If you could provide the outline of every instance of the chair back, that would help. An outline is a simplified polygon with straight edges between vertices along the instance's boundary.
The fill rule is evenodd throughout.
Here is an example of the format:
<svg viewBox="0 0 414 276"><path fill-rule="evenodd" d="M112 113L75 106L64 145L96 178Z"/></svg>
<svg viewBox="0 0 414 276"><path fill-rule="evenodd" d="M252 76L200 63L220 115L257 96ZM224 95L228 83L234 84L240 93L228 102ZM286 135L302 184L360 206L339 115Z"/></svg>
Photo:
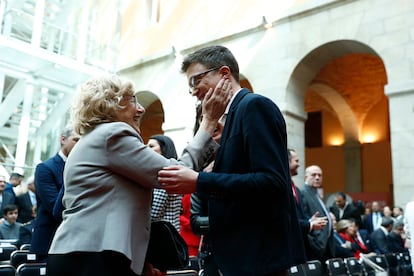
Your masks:
<svg viewBox="0 0 414 276"><path fill-rule="evenodd" d="M31 244L22 244L19 249L22 250L30 250L30 248Z"/></svg>
<svg viewBox="0 0 414 276"><path fill-rule="evenodd" d="M349 257L344 259L345 264L347 268L348 272L350 276L361 276L365 275L365 270L363 265L357 258L353 257Z"/></svg>
<svg viewBox="0 0 414 276"><path fill-rule="evenodd" d="M185 269L181 270L173 270L167 271L167 276L198 276L198 272L196 270L190 269Z"/></svg>
<svg viewBox="0 0 414 276"><path fill-rule="evenodd" d="M332 276L348 276L348 271L343 259L341 258L333 258L326 260L327 270L328 270L328 274Z"/></svg>
<svg viewBox="0 0 414 276"><path fill-rule="evenodd" d="M304 269L306 276L319 276L324 274L324 269L321 262L318 260L310 260L312 261L308 261L304 264L301 265L305 268Z"/></svg>
<svg viewBox="0 0 414 276"><path fill-rule="evenodd" d="M16 276L40 276L47 275L46 272L46 263L23 263L19 265L16 271Z"/></svg>
<svg viewBox="0 0 414 276"><path fill-rule="evenodd" d="M11 253L16 250L17 250L17 247L15 245L7 243L0 243L0 261L5 261L10 260Z"/></svg>
<svg viewBox="0 0 414 276"><path fill-rule="evenodd" d="M35 263L37 262L37 258L36 254L31 253L27 250L16 250L11 254L10 259L10 264L16 268L17 269L20 264L27 263Z"/></svg>
<svg viewBox="0 0 414 276"><path fill-rule="evenodd" d="M0 275L3 276L15 276L16 274L16 268L9 264L3 264L1 265L0 266Z"/></svg>
<svg viewBox="0 0 414 276"><path fill-rule="evenodd" d="M304 266L305 264L301 265L296 265L289 268L288 272L290 276L306 276L305 269L304 271Z"/></svg>

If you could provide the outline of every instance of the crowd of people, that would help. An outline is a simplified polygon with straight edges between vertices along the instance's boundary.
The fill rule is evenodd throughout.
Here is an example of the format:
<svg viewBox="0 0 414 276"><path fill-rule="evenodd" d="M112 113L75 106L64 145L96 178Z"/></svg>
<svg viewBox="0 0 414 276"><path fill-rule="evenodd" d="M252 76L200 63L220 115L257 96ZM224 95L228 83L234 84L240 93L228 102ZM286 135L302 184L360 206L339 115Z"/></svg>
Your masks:
<svg viewBox="0 0 414 276"><path fill-rule="evenodd" d="M304 182L297 186L292 178L298 174L300 161L295 150L288 148L286 126L282 113L272 100L241 87L238 64L232 53L224 46L208 46L192 53L183 59L181 70L188 80L190 94L199 100L193 139L178 158L173 141L166 135L153 135L146 144L141 137L140 123L145 110L137 100L132 82L116 75L95 77L81 85L71 108L71 125L63 131L60 139L61 149L55 156L37 165L34 177L23 192L14 174L7 185L4 177L0 176L1 211L4 215L0 228L0 238L20 239L18 231L29 226L30 251L38 256L38 260L47 263L47 275L147 275L166 275L166 271L162 271L147 261L145 254L148 245L151 221L162 220L171 222L188 243L189 253L206 275L286 276L290 267L311 260L319 260L323 263L330 258L407 252L410 239L405 228L410 225L401 207L390 208L373 201L367 213L364 204L354 204L345 192L336 192L333 206L326 206L323 191L323 171L317 164L306 167Z"/></svg>

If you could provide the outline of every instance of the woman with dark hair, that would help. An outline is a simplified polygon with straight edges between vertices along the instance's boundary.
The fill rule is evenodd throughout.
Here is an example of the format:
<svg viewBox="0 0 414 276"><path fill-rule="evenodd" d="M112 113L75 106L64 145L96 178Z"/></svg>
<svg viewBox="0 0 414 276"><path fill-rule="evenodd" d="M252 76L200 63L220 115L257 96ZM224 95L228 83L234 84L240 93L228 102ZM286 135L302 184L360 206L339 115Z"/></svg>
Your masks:
<svg viewBox="0 0 414 276"><path fill-rule="evenodd" d="M178 194L169 194L163 189L154 189L153 194L152 208L151 213L151 217L152 221L157 221L161 220L170 222L180 232L180 221L181 205L182 195ZM168 159L172 158L177 159L177 154L174 143L170 137L163 135L152 135L147 144L149 148Z"/></svg>

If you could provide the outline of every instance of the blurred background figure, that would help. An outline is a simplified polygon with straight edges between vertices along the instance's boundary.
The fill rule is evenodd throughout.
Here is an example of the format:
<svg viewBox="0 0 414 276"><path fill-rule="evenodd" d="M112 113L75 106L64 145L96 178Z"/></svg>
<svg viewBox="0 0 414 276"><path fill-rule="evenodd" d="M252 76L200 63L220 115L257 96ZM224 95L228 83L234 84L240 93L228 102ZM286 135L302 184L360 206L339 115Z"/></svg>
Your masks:
<svg viewBox="0 0 414 276"><path fill-rule="evenodd" d="M375 201L373 201L371 205L371 212L365 216L364 221L364 225L368 232L368 233L372 233L372 232L380 227L383 215L382 211L381 213L379 202Z"/></svg>
<svg viewBox="0 0 414 276"><path fill-rule="evenodd" d="M173 224L177 231L180 231L180 223L181 205L182 195L176 194L169 194L163 189L154 189L153 193L153 197L151 215L152 221L158 221L160 220L167 221ZM170 137L163 135L155 135L150 137L147 144L149 148L162 155L166 158L171 159L169 158L177 159L177 154L175 146L173 141Z"/></svg>
<svg viewBox="0 0 414 276"><path fill-rule="evenodd" d="M33 207L37 205L37 201L35 191L34 176L30 176L32 177L29 177L26 183L21 185L25 187L21 189L26 190L16 197L16 205L18 206L19 214L17 222L25 223L33 219L32 213Z"/></svg>

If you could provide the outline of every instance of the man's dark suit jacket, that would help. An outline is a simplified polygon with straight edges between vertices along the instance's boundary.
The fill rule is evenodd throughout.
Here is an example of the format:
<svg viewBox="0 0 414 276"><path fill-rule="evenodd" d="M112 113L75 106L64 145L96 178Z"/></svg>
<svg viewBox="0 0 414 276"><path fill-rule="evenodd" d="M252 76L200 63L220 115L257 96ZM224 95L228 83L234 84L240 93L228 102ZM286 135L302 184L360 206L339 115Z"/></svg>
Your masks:
<svg viewBox="0 0 414 276"><path fill-rule="evenodd" d="M52 212L58 194L63 183L63 177L64 161L57 153L55 156L38 165L37 166L35 172L35 184L37 203L37 215L34 224L34 228L30 250L31 253L35 253L39 255L47 256L48 251L55 232L60 222L53 217Z"/></svg>
<svg viewBox="0 0 414 276"><path fill-rule="evenodd" d="M15 204L15 198L13 194L9 192L3 191L2 195L2 200L0 210L1 214L0 212L1 217L3 217L3 210L5 206L11 204Z"/></svg>
<svg viewBox="0 0 414 276"><path fill-rule="evenodd" d="M408 249L404 247L404 241L401 236L393 231L391 231L387 237L388 243L388 248L391 253L408 253Z"/></svg>
<svg viewBox="0 0 414 276"><path fill-rule="evenodd" d="M18 207L18 217L17 221L23 223L25 223L33 219L32 212L32 210L33 206L31 201L29 192L26 192L16 197L16 204Z"/></svg>
<svg viewBox="0 0 414 276"><path fill-rule="evenodd" d="M379 255L384 254L390 253L389 247L388 244L388 240L387 235L383 232L381 228L377 228L379 229L373 231L370 235L370 247L371 251L372 251Z"/></svg>
<svg viewBox="0 0 414 276"><path fill-rule="evenodd" d="M337 221L341 220L342 219L351 219L357 223L360 227L362 222L360 212L352 203L348 203L345 208L344 211L342 218L339 218L339 208L335 205L330 207L330 211L335 215Z"/></svg>
<svg viewBox="0 0 414 276"><path fill-rule="evenodd" d="M311 259L317 259L325 263L326 260L335 256L335 244L333 230L329 225L319 230L315 230L308 234L308 238L311 249ZM319 212L319 216L325 216L325 212L315 193L314 189L308 185L304 185L304 188L301 190L302 194L302 199L304 212L307 217L311 216L317 211Z"/></svg>
<svg viewBox="0 0 414 276"><path fill-rule="evenodd" d="M372 213L371 213L367 215L366 215L364 219L363 224L364 229L366 229L370 235L374 230L374 228L372 218ZM380 216L383 217L383 215L384 214L380 213Z"/></svg>
<svg viewBox="0 0 414 276"><path fill-rule="evenodd" d="M303 263L305 259L302 240L291 189L291 182L288 161L286 127L282 114L275 104L269 99L242 89L235 97L230 107L224 127L212 174L200 172L197 183L197 191L200 196L208 197L210 240L213 248L213 255L221 271L227 276L252 275L256 276L263 275L286 269L295 264Z"/></svg>
<svg viewBox="0 0 414 276"><path fill-rule="evenodd" d="M311 260L313 256L312 252L312 248L310 246L308 238L308 234L310 233L310 223L309 221L310 217L306 216L303 209L302 194L302 193L299 188L296 187L297 197L298 197L297 201L295 200L296 211L299 223L301 230L303 240L306 254L307 260Z"/></svg>

